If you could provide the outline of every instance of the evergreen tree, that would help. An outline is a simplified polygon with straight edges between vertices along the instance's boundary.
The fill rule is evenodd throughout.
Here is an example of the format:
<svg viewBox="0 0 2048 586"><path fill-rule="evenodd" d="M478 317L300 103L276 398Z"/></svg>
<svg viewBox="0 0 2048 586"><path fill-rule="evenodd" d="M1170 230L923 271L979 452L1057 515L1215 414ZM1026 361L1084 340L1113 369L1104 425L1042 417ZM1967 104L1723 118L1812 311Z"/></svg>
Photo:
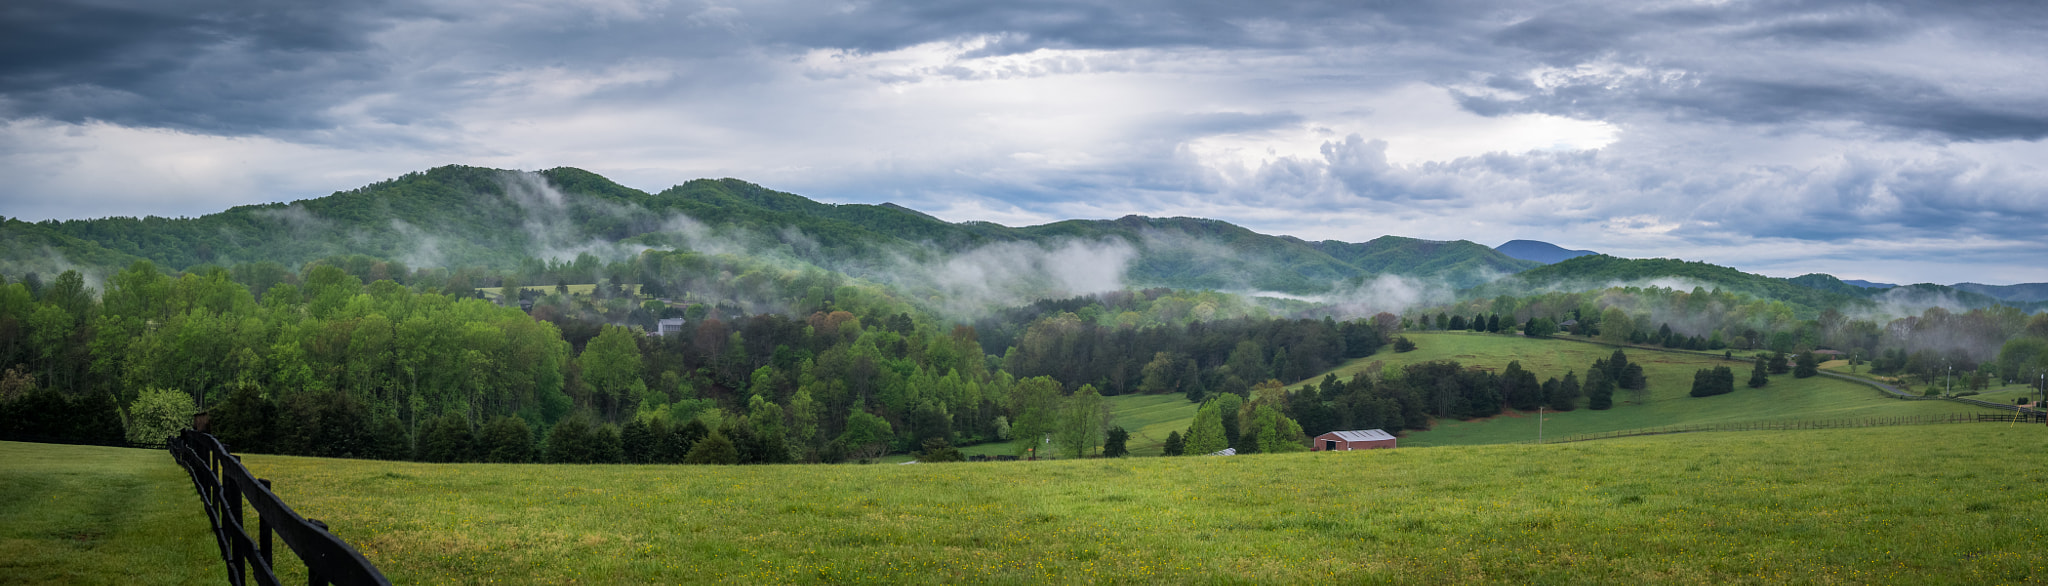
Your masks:
<svg viewBox="0 0 2048 586"><path fill-rule="evenodd" d="M437 420L432 428L421 441L421 452L419 460L429 462L467 462L473 459L473 439L468 422L460 413L450 411Z"/></svg>
<svg viewBox="0 0 2048 586"><path fill-rule="evenodd" d="M593 427L588 416L580 412L561 421L550 429L547 438L546 460L550 463L592 463L597 461L597 451Z"/></svg>
<svg viewBox="0 0 2048 586"><path fill-rule="evenodd" d="M594 434L595 456L595 463L623 463L625 459L622 440L617 426L606 424L597 428Z"/></svg>
<svg viewBox="0 0 2048 586"><path fill-rule="evenodd" d="M698 441L685 458L684 462L690 464L736 464L740 461L738 451L733 442L721 430L714 430L702 440Z"/></svg>
<svg viewBox="0 0 2048 586"><path fill-rule="evenodd" d="M1790 363L1786 354L1782 352L1773 352L1770 357L1769 368L1770 374L1785 374L1790 372L1791 368Z"/></svg>
<svg viewBox="0 0 2048 586"><path fill-rule="evenodd" d="M1708 397L1732 392L1734 376L1731 369L1725 366L1718 366L1713 368L1696 371L1693 387L1690 392L1690 396L1697 397Z"/></svg>
<svg viewBox="0 0 2048 586"><path fill-rule="evenodd" d="M1465 330L1467 329L1466 320L1463 316L1451 316L1449 319L1447 330L1454 331Z"/></svg>
<svg viewBox="0 0 2048 586"><path fill-rule="evenodd" d="M1797 365L1793 372L1795 378L1806 378L1818 375L1818 361L1816 357L1811 351L1800 353L1797 358Z"/></svg>
<svg viewBox="0 0 2048 586"><path fill-rule="evenodd" d="M620 431L625 463L639 464L652 463L658 450L658 441L649 425L637 418L626 423Z"/></svg>
<svg viewBox="0 0 2048 586"><path fill-rule="evenodd" d="M1585 387L1588 398L1588 408L1595 410L1603 410L1610 409L1613 404L1612 398L1615 386L1604 370L1597 367L1589 371L1585 383Z"/></svg>
<svg viewBox="0 0 2048 586"><path fill-rule="evenodd" d="M1130 435L1122 426L1112 426L1105 435L1102 454L1106 458L1116 458L1128 455L1127 443Z"/></svg>
<svg viewBox="0 0 2048 586"><path fill-rule="evenodd" d="M1581 396L1581 386L1575 372L1568 372L1559 385L1555 393L1550 395L1549 400L1552 409L1559 411L1571 411L1577 409L1577 401Z"/></svg>
<svg viewBox="0 0 2048 586"><path fill-rule="evenodd" d="M1640 364L1628 363L1624 369L1618 383L1619 387L1639 391L1647 388L1647 379Z"/></svg>
<svg viewBox="0 0 2048 586"><path fill-rule="evenodd" d="M483 461L498 463L524 463L532 460L533 448L533 440L531 432L525 421L516 417L500 416L485 426L477 449Z"/></svg>
<svg viewBox="0 0 2048 586"><path fill-rule="evenodd" d="M1163 446L1164 456L1178 456L1183 455L1185 448L1185 443L1181 435L1178 431L1171 431L1165 441Z"/></svg>
<svg viewBox="0 0 2048 586"><path fill-rule="evenodd" d="M1500 318L1498 314L1490 315L1487 321L1486 331L1493 333L1499 333L1501 330Z"/></svg>
<svg viewBox="0 0 2048 586"><path fill-rule="evenodd" d="M1752 388L1760 388L1768 384L1768 364L1763 355L1759 354L1755 359L1753 363L1753 369L1747 385Z"/></svg>

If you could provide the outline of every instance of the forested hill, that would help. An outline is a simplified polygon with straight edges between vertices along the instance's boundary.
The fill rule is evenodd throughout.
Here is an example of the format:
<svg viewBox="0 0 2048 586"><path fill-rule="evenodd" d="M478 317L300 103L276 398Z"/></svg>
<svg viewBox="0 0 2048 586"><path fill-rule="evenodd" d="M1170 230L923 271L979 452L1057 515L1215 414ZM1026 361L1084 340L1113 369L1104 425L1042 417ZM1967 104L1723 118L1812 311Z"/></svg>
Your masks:
<svg viewBox="0 0 2048 586"><path fill-rule="evenodd" d="M1657 286L1685 290L1697 287L1743 294L1762 299L1781 301L1811 313L1830 308L1870 307L1886 303L1920 306L1942 305L1969 308L1991 307L2002 302L1988 296L1943 285L1919 284L1880 290L1849 285L1830 275L1812 274L1787 279L1763 276L1713 264L1673 259L1629 259L1592 254L1525 271L1467 292L1467 297L1514 295L1539 291L1583 291L1619 286ZM2041 304L2004 302L2028 310L2038 310Z"/></svg>
<svg viewBox="0 0 2048 586"><path fill-rule="evenodd" d="M531 258L567 260L582 254L618 259L648 248L684 247L718 252L782 254L856 275L877 276L906 261L927 262L1005 244L1030 244L1048 252L1078 244L1111 261L1126 262L1125 285L1318 293L1344 282L1383 273L1444 278L1460 288L1535 266L1471 242L1438 242L1386 236L1366 243L1316 242L1257 233L1219 220L1130 216L1113 220L1072 220L1018 229L984 222L951 223L899 205L827 204L734 179L697 180L650 194L573 167L528 173L448 165L312 200L245 206L195 218L125 217L33 223L0 222L0 272L18 273L76 267L109 273L139 258L169 269L268 261L291 266L338 255L361 254L415 266L514 268Z"/></svg>

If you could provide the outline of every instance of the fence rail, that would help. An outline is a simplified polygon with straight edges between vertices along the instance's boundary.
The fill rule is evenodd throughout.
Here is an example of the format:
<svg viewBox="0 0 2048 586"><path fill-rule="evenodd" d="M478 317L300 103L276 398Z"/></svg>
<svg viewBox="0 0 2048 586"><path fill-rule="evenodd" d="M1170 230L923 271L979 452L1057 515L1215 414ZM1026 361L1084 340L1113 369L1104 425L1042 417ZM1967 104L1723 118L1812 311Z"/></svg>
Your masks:
<svg viewBox="0 0 2048 586"><path fill-rule="evenodd" d="M324 522L303 518L270 491L270 480L255 478L215 437L188 428L169 440L170 450L177 461L188 471L206 511L232 585L243 586L253 576L257 584L274 585L279 583L273 568L273 537L280 538L306 565L309 584L384 585L391 584L367 559L345 542L328 531ZM257 534L253 538L244 522L245 503L257 513Z"/></svg>
<svg viewBox="0 0 2048 586"><path fill-rule="evenodd" d="M1522 443L1566 443L1625 437L1702 432L1806 430L1990 422L2048 423L2048 414L2035 412L2003 414L1961 414L1879 417L1802 421L1772 421L1716 424L1700 424L1669 426L1572 435Z"/></svg>

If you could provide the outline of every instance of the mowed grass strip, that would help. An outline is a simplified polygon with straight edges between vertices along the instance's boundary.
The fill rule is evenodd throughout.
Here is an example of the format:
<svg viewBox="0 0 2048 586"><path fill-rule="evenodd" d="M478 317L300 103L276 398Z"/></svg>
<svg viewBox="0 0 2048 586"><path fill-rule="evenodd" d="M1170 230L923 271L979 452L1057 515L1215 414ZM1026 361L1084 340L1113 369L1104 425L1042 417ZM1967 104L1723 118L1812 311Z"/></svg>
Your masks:
<svg viewBox="0 0 2048 586"><path fill-rule="evenodd" d="M8 442L0 442L0 584L217 584L227 577L201 504L188 475L173 460L168 451Z"/></svg>
<svg viewBox="0 0 2048 586"><path fill-rule="evenodd" d="M1796 378L1788 374L1772 376L1767 386L1755 390L1746 385L1752 365L1741 352L1735 361L1724 360L1719 353L1676 352L1639 348L1623 348L1630 361L1642 365L1649 384L1646 391L1617 390L1614 408L1600 412L1584 408L1569 412L1544 411L1540 433L1552 437L1679 425L1782 421L1813 421L1997 412L1990 409L1946 401L1902 401L1866 385L1825 377ZM1332 371L1342 380L1372 368L1446 359L1499 371L1512 361L1537 374L1539 381L1576 371L1582 380L1593 361L1608 358L1616 347L1565 339L1532 339L1514 335L1449 332L1406 333L1419 349L1405 353L1384 352L1350 362ZM1508 410L1501 416L1469 421L1439 419L1432 430L1409 432L1400 439L1401 446L1460 445L1522 442L1536 439L1539 432L1537 413ZM1725 365L1736 371L1736 390L1731 394L1701 398L1688 396L1695 371Z"/></svg>
<svg viewBox="0 0 2048 586"><path fill-rule="evenodd" d="M729 582L774 583L1136 582L1383 583L2018 583L2048 581L2048 558L2032 550L2048 533L2039 508L2048 486L2038 455L2048 444L2041 426L1962 424L1878 429L1687 434L1556 445L1467 446L1339 453L958 464L733 467L423 464L249 456L246 462L304 514L323 518L399 583Z"/></svg>

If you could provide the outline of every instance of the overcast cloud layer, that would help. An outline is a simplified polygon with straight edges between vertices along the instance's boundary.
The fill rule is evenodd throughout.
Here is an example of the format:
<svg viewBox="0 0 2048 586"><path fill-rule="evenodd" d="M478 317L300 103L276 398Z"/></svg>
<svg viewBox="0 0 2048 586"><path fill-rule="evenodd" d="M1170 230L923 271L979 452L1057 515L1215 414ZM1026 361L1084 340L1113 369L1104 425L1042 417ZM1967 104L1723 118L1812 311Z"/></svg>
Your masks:
<svg viewBox="0 0 2048 586"><path fill-rule="evenodd" d="M198 215L238 204L310 198L446 163L532 169L575 165L652 192L695 177L737 177L832 202L898 202L952 220L983 219L1014 225L1128 214L1216 217L1269 233L1358 241L1386 234L1495 243L1523 237L1628 256L1698 259L1786 277L1812 271L1888 282L2048 282L2048 4L2033 2L1584 2L1529 9L1513 2L899 2L433 1L422 3L251 1L12 2L0 12L0 215L36 220L117 215Z"/></svg>

